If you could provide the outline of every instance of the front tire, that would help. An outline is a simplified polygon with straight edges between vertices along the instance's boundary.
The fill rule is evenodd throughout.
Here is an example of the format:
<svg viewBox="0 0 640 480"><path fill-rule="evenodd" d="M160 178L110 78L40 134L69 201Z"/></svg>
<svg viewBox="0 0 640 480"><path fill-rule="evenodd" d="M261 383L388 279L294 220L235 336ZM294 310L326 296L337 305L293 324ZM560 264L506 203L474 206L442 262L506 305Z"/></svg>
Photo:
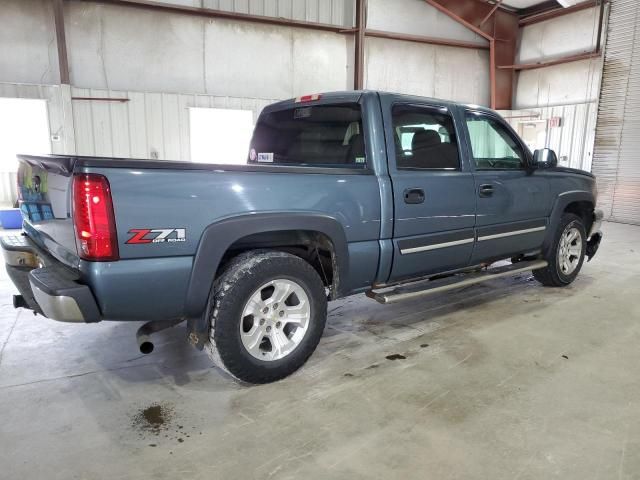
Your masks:
<svg viewBox="0 0 640 480"><path fill-rule="evenodd" d="M574 214L565 213L561 218L551 246L546 253L544 258L549 264L545 268L533 271L534 276L543 286L558 287L563 287L572 283L579 273L583 264L587 245L586 230L582 218Z"/></svg>
<svg viewBox="0 0 640 480"><path fill-rule="evenodd" d="M322 335L326 321L327 301L324 285L315 269L302 259L288 253L273 251L250 251L235 257L214 284L209 302L210 334L206 348L214 363L241 381L258 384L276 381L290 375L303 365L316 348Z"/></svg>

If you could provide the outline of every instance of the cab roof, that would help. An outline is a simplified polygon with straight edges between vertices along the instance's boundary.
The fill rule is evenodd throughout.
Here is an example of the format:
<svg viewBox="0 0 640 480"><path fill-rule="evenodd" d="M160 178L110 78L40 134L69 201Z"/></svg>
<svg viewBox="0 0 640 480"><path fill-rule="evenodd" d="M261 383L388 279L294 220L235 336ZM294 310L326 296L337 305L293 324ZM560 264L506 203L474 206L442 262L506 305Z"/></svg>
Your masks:
<svg viewBox="0 0 640 480"><path fill-rule="evenodd" d="M448 107L455 106L461 106L487 112L496 112L493 110L484 106L455 102L448 100L419 96L390 92L375 90L353 90L349 91L342 91L324 92L285 100L274 103L265 107L264 111L270 111L283 109L306 103L318 105L330 103L354 103L359 101L363 95L378 95L381 97L390 97L399 101L435 103Z"/></svg>

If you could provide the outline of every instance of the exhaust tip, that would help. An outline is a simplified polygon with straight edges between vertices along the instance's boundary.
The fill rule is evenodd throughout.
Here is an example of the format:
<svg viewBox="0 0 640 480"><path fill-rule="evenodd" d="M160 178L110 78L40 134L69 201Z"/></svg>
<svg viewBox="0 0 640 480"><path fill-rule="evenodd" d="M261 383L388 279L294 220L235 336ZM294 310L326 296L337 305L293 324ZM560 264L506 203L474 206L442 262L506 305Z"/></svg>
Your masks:
<svg viewBox="0 0 640 480"><path fill-rule="evenodd" d="M139 348L141 353L144 354L148 354L152 353L154 349L154 345L152 342L148 341L143 341L145 342L140 343Z"/></svg>
<svg viewBox="0 0 640 480"><path fill-rule="evenodd" d="M146 355L152 353L154 349L154 344L151 340L151 335L155 333L174 326L185 320L183 319L174 319L170 320L150 321L141 326L136 333L136 339L141 353Z"/></svg>

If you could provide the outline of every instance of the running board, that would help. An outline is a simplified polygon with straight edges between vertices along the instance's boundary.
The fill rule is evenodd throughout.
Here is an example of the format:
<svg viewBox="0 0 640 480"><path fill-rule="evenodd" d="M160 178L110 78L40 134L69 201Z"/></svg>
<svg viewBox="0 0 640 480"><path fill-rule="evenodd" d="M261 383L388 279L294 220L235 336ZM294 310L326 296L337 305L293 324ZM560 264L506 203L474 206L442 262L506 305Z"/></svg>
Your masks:
<svg viewBox="0 0 640 480"><path fill-rule="evenodd" d="M396 287L389 287L377 291L373 290L366 291L366 295L380 303L385 304L394 303L400 301L452 290L477 284L494 279L543 268L547 266L548 262L544 260L536 260L532 261L525 261L498 267L478 272L458 274L435 280L425 280Z"/></svg>

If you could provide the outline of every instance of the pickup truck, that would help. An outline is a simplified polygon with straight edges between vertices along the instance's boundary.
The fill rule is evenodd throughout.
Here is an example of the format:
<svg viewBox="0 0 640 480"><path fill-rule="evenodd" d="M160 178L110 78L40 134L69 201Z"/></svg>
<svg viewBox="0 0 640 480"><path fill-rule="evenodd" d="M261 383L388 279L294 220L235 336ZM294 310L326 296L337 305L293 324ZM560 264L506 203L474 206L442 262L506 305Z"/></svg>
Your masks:
<svg viewBox="0 0 640 480"><path fill-rule="evenodd" d="M13 303L55 320L77 322L148 321L138 332L141 351L152 351L151 332L186 321L189 342L208 352L214 362L239 380L253 384L279 380L300 368L316 348L324 329L328 301L364 292L382 304L417 297L528 270L544 286L563 287L574 281L586 258L594 257L600 242L602 213L596 209L596 181L591 173L559 167L555 153L545 148L532 154L506 121L491 109L433 99L372 91L349 91L305 96L267 106L258 118L245 165L199 164L189 162L103 158L62 155L34 156L19 155L19 202L23 217L23 235L1 239L8 271L19 292Z"/></svg>

